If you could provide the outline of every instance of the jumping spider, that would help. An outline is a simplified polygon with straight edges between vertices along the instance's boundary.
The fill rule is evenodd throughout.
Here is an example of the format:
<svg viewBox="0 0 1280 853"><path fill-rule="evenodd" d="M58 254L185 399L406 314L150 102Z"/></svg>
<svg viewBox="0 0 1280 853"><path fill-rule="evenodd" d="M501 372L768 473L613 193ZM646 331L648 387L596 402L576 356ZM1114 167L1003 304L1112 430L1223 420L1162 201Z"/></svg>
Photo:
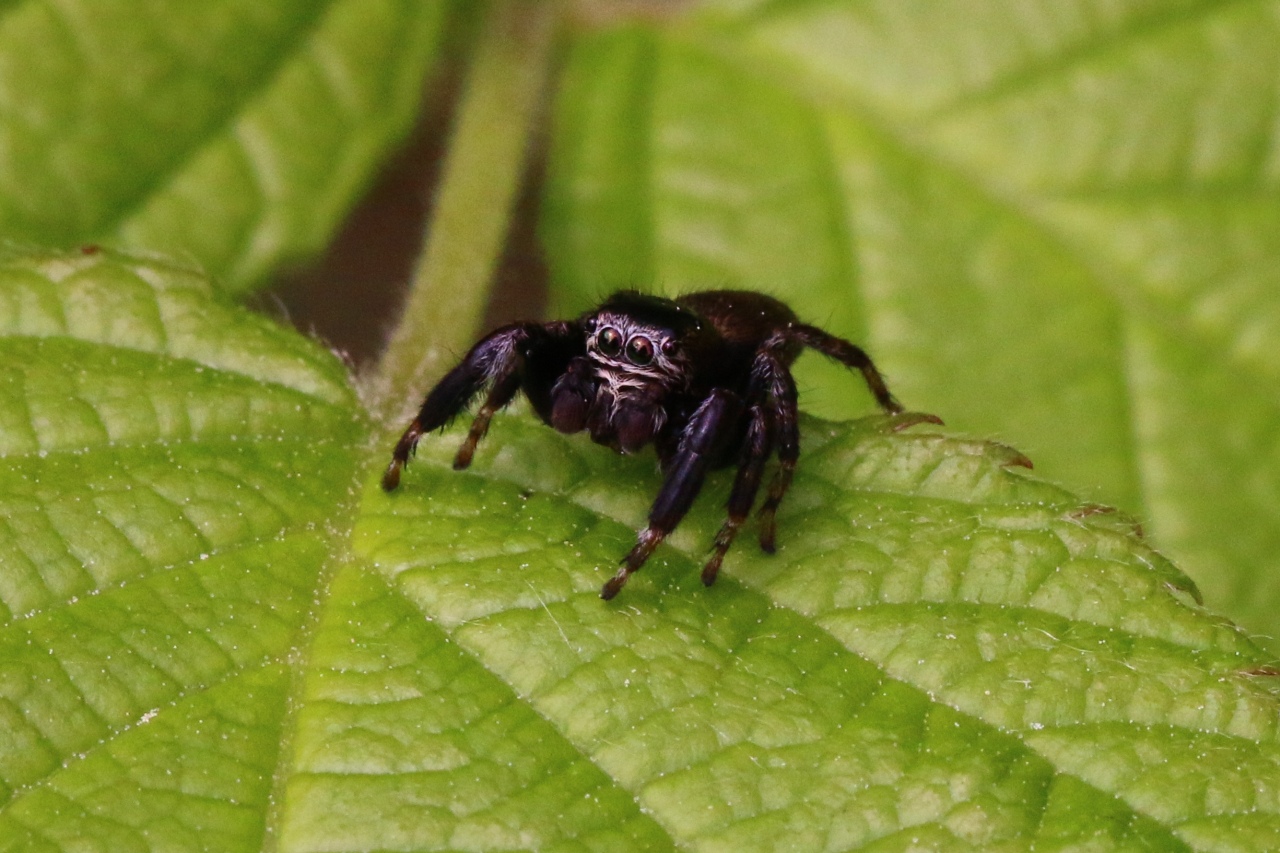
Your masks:
<svg viewBox="0 0 1280 853"><path fill-rule="evenodd" d="M692 293L672 300L630 291L619 292L576 320L514 323L498 329L474 345L462 361L433 388L397 444L381 484L385 491L397 488L402 470L423 434L444 427L486 387L490 390L452 464L455 469L467 468L493 414L523 390L540 419L564 434L588 430L593 441L627 454L654 444L664 478L645 527L617 572L602 588L601 598L612 599L686 514L711 469L735 464L738 470L728 499L727 516L700 577L707 586L715 580L725 554L754 503L767 459L776 452L780 464L759 513L761 548L771 554L775 549L775 512L791 482L799 453L797 390L789 367L806 346L860 372L881 408L892 415L903 412L868 356L860 347L800 321L788 306L764 294L726 290Z"/></svg>

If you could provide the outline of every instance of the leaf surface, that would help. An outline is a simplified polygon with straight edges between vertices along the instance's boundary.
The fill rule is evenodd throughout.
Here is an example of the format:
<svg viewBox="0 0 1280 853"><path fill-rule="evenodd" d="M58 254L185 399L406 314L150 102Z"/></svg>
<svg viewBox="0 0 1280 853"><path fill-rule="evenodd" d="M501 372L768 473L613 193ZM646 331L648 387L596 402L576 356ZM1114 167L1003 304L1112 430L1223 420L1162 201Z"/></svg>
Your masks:
<svg viewBox="0 0 1280 853"><path fill-rule="evenodd" d="M202 278L175 264L102 254L11 258L0 266L0 412L5 466L0 491L0 714L3 718L0 850L69 850L88 838L117 850L614 849L1010 849L1193 850L1272 849L1280 837L1277 702L1263 651L1197 604L1188 579L1140 538L1131 522L1013 470L1014 450L867 419L841 425L806 419L801 470L779 517L779 553L765 556L745 532L713 589L700 586L697 568L719 524L730 472L716 473L686 522L611 604L597 598L658 486L651 458L616 456L578 436L560 436L521 413L498 417L471 471L450 470L456 436L427 436L396 494L376 485L386 449L368 446L367 426L338 362L311 343L225 303Z"/></svg>
<svg viewBox="0 0 1280 853"><path fill-rule="evenodd" d="M53 4L21 0L7 4L0 28L0 230L9 239L57 246L98 240L194 256L234 291L258 285L280 263L321 247L390 147L406 132L419 104L423 77L434 54L444 13L444 3L385 0L177 3L160 6L136 0Z"/></svg>
<svg viewBox="0 0 1280 853"><path fill-rule="evenodd" d="M6 804L0 826L5 850L69 849L89 838L115 850L146 848L248 850L260 845L282 741L296 651L334 549L333 523L346 497L363 428L343 367L317 347L217 298L204 276L177 265L95 254L6 259L0 270L0 603L1 716L0 784Z"/></svg>
<svg viewBox="0 0 1280 853"><path fill-rule="evenodd" d="M1264 658L1237 630L1202 613L1185 578L1137 537L1129 520L1081 506L1067 493L1007 471L1013 456L999 448L932 435L888 433L879 418L843 426L808 424L803 472L780 520L785 540L776 556L761 555L748 539L733 550L727 577L708 592L697 581L700 560L720 523L719 501L702 500L665 551L630 582L615 608L600 605L597 590L629 545L655 485L646 460L619 460L522 420L501 419L474 474L451 471L452 441L425 445L398 494L386 497L370 484L353 545L417 610L559 732L555 748L569 748L606 772L678 846L700 849L897 849L911 840L929 850L1054 848L1088 836L1105 849L1196 849L1231 826L1265 847L1280 824L1244 815L1258 804L1247 778L1276 759L1274 696L1248 672ZM1214 792L1241 786L1234 802L1166 791L1203 771L1215 777ZM1221 767L1204 764L1213 744L1226 746ZM397 767L383 772L402 779L418 769ZM728 489L723 475L707 491Z"/></svg>

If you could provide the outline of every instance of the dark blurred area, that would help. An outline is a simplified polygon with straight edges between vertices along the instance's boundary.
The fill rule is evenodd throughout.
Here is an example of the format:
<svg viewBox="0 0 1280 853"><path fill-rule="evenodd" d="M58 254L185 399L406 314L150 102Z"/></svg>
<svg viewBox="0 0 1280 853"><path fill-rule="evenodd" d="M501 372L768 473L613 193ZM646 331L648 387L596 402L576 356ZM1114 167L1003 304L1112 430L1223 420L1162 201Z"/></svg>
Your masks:
<svg viewBox="0 0 1280 853"><path fill-rule="evenodd" d="M358 372L370 366L380 353L394 325L421 250L449 142L453 115L462 87L466 56L456 55L444 61L426 90L417 126L347 218L325 252L310 263L282 273L275 284L252 301L260 310L287 320L304 333L345 354ZM537 236L537 214L544 160L541 140L534 140L483 324L486 330L516 319L541 318L546 301L547 271Z"/></svg>

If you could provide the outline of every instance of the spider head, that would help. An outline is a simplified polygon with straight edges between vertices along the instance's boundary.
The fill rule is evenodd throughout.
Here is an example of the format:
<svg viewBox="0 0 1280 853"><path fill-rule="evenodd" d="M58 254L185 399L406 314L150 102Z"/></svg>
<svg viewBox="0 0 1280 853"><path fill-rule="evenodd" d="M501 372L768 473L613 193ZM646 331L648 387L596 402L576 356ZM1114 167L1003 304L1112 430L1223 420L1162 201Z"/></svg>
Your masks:
<svg viewBox="0 0 1280 853"><path fill-rule="evenodd" d="M599 397L589 426L595 439L613 437L620 449L630 453L646 445L662 427L667 417L663 404L670 391L688 388L692 367L685 345L704 328L697 314L670 300L629 291L615 294L582 320L586 336L586 350L599 381Z"/></svg>
<svg viewBox="0 0 1280 853"><path fill-rule="evenodd" d="M615 294L583 320L587 336L586 343L587 353L602 374L608 373L619 388L648 386L656 383L665 387L686 385L690 366L683 345L689 336L701 330L702 322L696 314L670 300L630 291Z"/></svg>

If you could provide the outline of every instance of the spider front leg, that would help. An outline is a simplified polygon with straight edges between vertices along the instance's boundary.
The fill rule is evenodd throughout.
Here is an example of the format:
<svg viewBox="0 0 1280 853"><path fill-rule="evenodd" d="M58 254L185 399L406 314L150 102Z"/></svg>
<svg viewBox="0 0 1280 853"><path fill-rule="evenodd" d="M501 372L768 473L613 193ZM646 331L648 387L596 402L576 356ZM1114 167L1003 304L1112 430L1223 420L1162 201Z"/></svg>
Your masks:
<svg viewBox="0 0 1280 853"><path fill-rule="evenodd" d="M519 323L500 328L474 345L461 362L455 367L428 393L417 415L399 439L381 482L383 490L392 491L399 485L401 471L423 435L447 425L488 385L490 390L454 460L455 470L470 465L477 444L486 433L492 415L511 401L520 389L524 376L532 366L541 374L560 371L569 357L563 353L581 338L575 326L565 323Z"/></svg>
<svg viewBox="0 0 1280 853"><path fill-rule="evenodd" d="M693 414L668 465L664 481L650 511L648 525L638 535L637 543L623 560L619 570L602 588L601 598L608 600L617 595L632 574L641 567L657 547L683 519L702 487L707 473L723 453L726 441L732 435L742 411L742 402L736 394L722 388L712 392Z"/></svg>
<svg viewBox="0 0 1280 853"><path fill-rule="evenodd" d="M452 466L454 470L463 470L470 465L479 442L487 433L493 414L511 402L520 387L520 377L513 365L495 378L485 401L477 412L466 437L456 453Z"/></svg>

